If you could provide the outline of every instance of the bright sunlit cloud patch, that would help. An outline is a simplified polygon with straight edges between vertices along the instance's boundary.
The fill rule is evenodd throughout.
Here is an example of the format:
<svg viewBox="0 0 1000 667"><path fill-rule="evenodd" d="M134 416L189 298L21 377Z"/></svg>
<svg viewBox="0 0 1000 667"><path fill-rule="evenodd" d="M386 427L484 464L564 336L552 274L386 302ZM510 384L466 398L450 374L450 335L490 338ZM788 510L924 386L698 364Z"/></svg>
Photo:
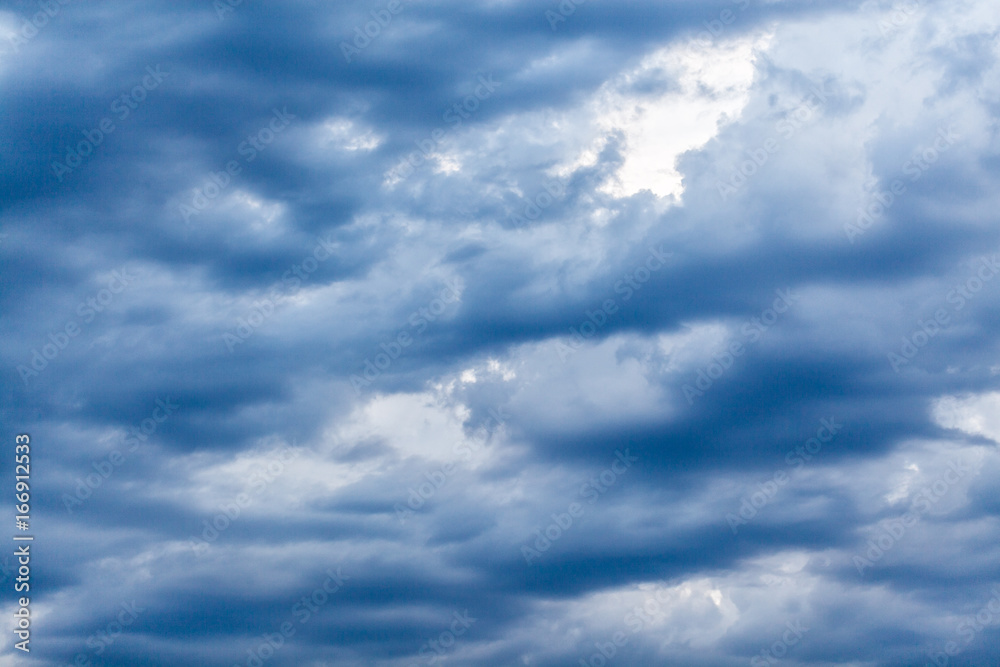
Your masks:
<svg viewBox="0 0 1000 667"><path fill-rule="evenodd" d="M755 76L757 55L768 47L772 38L768 32L706 47L698 46L695 42L673 45L659 50L644 58L639 65L605 84L588 106L602 138L621 132L624 139L624 162L613 179L603 185L602 190L617 197L628 196L647 189L660 197L680 197L683 190L682 175L676 170L676 159L685 152L702 146L717 133L719 125L736 118L749 100L750 88ZM565 166L560 170L565 173L595 160L601 147L599 143L585 150L574 163Z"/></svg>
<svg viewBox="0 0 1000 667"><path fill-rule="evenodd" d="M938 424L946 428L957 429L971 435L981 435L1000 443L1000 391L962 396L946 396L935 402L932 409L933 417Z"/></svg>

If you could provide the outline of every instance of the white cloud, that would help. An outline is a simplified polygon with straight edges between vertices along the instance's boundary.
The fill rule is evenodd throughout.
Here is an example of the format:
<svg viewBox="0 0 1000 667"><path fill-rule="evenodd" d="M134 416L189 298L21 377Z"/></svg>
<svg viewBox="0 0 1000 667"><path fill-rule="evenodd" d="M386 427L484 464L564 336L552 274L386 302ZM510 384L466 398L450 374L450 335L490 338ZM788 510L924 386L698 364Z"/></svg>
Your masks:
<svg viewBox="0 0 1000 667"><path fill-rule="evenodd" d="M933 404L932 413L936 422L943 427L960 430L971 435L981 435L1000 443L1000 392L959 396L946 396L939 399Z"/></svg>
<svg viewBox="0 0 1000 667"><path fill-rule="evenodd" d="M626 139L625 161L613 181L605 184L603 190L615 196L629 196L645 189L661 197L680 197L683 191L682 176L676 169L676 159L686 151L700 147L717 134L720 124L734 120L750 99L750 89L756 74L756 57L771 43L772 35L764 33L702 48L695 43L683 43L660 49L644 59L637 68L624 73L604 86L590 104L590 110L596 117L595 124L604 137L620 130ZM665 77L678 88L656 96L633 92L644 79L656 76ZM596 159L596 151L590 148L574 166Z"/></svg>

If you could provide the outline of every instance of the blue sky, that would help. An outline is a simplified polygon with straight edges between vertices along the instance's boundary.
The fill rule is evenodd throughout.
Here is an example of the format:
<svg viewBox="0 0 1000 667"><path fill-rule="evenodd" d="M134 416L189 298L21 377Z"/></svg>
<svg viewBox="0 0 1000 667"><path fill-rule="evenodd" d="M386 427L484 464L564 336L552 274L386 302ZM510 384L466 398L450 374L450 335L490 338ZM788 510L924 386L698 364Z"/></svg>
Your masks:
<svg viewBox="0 0 1000 667"><path fill-rule="evenodd" d="M0 222L3 440L30 432L33 447L32 653L16 651L8 613L0 665L71 665L529 665L837 666L984 665L1000 662L1000 456L1000 359L996 329L1000 307L1000 134L1000 14L989 0L858 2L756 0L584 2L361 0L79 2L0 2ZM4 609L14 610L11 557L3 561Z"/></svg>

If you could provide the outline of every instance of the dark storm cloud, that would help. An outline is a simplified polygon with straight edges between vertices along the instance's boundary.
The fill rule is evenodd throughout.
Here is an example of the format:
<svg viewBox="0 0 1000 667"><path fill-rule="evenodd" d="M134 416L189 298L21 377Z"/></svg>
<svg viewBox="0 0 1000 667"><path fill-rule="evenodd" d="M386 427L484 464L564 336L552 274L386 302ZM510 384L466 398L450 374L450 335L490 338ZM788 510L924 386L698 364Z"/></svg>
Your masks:
<svg viewBox="0 0 1000 667"><path fill-rule="evenodd" d="M976 273L1000 248L993 203L997 163L989 118L996 105L996 25L961 27L949 9L930 2L884 36L880 9L833 2L481 3L190 2L66 4L57 1L5 5L0 25L13 39L0 57L5 147L0 157L4 432L30 432L37 445L35 500L38 522L35 662L62 666L83 655L94 664L242 664L286 621L296 629L268 664L409 664L447 656L456 664L575 664L627 623L629 604L609 601L655 579L714 601L695 625L669 616L677 641L645 624L618 661L742 665L780 639L784 622L802 618L812 629L789 656L806 664L912 664L952 639L961 616L982 608L996 579L993 439L941 426L930 410L940 396L996 392L996 282ZM768 34L736 117L720 118L713 137L678 156L684 191L670 200L646 189L625 195L606 188L636 155L628 124L605 128L614 100L650 110L667 97L723 103L738 84L697 81L643 59L673 43L688 56ZM976 466L862 575L852 560L953 458L972 451ZM787 470L790 480L734 535L726 518L764 482ZM822 418L844 425L816 459L792 469L785 456L814 435ZM575 502L585 511L530 564L520 552ZM323 585L330 567L350 578L305 620L296 604ZM586 487L625 449L638 461L596 497ZM888 353L900 354L941 308L950 321L895 368ZM132 602L143 610L112 643L94 639ZM759 585L757 570L799 576L799 594ZM961 659L990 661L990 627L963 648ZM470 456L452 447L484 423L492 435ZM280 442L297 453L279 472L260 477ZM861 235L844 232L873 201L882 207ZM163 399L180 406L135 442ZM443 647L456 613L477 621ZM401 521L399 507L423 487L427 499ZM741 169L754 172L723 198L719 187ZM896 35L909 29L931 37L904 47ZM956 141L926 153L952 124ZM797 571L770 563L809 555Z"/></svg>

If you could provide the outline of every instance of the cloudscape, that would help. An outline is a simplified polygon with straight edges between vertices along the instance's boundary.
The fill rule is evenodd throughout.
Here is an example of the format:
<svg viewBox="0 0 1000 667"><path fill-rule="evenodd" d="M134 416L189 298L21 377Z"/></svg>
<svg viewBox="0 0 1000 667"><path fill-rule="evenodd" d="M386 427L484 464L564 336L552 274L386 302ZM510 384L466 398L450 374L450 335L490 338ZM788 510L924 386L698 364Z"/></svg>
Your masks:
<svg viewBox="0 0 1000 667"><path fill-rule="evenodd" d="M1000 8L993 0L285 0L10 0L0 3L0 221L4 520L9 538L0 558L3 616L0 667L179 666L851 666L1000 665Z"/></svg>

